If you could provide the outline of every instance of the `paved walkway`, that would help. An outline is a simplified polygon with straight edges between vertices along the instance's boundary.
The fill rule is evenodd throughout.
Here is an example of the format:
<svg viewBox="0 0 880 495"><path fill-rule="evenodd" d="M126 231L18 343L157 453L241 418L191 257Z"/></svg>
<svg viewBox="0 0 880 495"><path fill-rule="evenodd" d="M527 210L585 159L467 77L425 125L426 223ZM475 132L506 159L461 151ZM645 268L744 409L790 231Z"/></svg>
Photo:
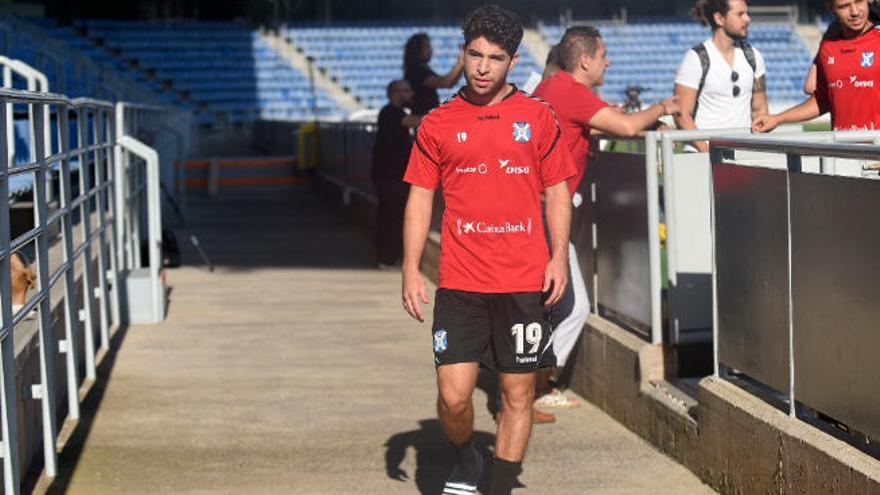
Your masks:
<svg viewBox="0 0 880 495"><path fill-rule="evenodd" d="M134 327L117 335L119 350L107 356L101 371L110 378L94 388L86 400L86 418L68 442L61 458L62 472L47 492L83 494L128 493L436 494L449 465L447 448L435 418L430 329L405 317L399 303L399 273L372 270L368 234L350 226L306 192L196 202L192 207L190 222L219 269L212 273L196 265L169 271L168 281L173 290L167 321L163 325ZM536 427L518 494L692 494L713 493L695 477L591 405L560 413L558 424ZM487 409L487 396L481 389L477 394L476 444L487 456L494 439L494 424Z"/></svg>

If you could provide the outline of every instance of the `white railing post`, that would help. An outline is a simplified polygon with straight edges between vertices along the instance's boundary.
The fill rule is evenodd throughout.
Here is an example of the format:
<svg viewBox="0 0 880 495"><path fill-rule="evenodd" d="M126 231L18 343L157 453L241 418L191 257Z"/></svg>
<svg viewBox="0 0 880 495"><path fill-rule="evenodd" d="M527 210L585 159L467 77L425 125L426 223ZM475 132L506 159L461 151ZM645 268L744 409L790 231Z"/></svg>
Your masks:
<svg viewBox="0 0 880 495"><path fill-rule="evenodd" d="M162 320L164 315L164 289L159 276L161 268L161 201L159 159L158 153L152 148L130 136L121 136L118 140L119 145L127 152L134 154L145 161L145 167L146 185L145 189L148 221L147 228L150 281L152 290L153 302L153 321L158 322Z"/></svg>
<svg viewBox="0 0 880 495"><path fill-rule="evenodd" d="M0 335L0 381L2 381L2 392L0 396L2 411L2 446L0 450L3 460L4 493L8 495L17 495L20 490L20 480L18 450L18 439L16 373L13 333L14 328L11 297L2 297L0 301L0 321L2 328ZM11 260L10 210L8 201L3 199L0 203L0 253L4 253L0 258L0 294L11 294ZM9 198L9 179L7 174L12 162L10 153L1 153L0 158L0 197ZM4 115L0 122L3 130L0 134L0 139L6 140L4 144L9 148L12 104L2 104L0 108Z"/></svg>
<svg viewBox="0 0 880 495"><path fill-rule="evenodd" d="M38 311L39 319L40 357L40 383L31 388L34 398L41 401L44 460L44 471L47 476L54 477L57 473L56 435L54 385L54 362L57 343L52 334L51 302L49 295L50 289L49 240L48 229L48 207L46 193L46 166L44 144L42 138L43 122L48 119L48 103L31 103L35 120L32 127L37 130L35 144L40 168L34 173L35 181L33 190L34 198L35 226L42 231L36 237L38 286L41 298Z"/></svg>

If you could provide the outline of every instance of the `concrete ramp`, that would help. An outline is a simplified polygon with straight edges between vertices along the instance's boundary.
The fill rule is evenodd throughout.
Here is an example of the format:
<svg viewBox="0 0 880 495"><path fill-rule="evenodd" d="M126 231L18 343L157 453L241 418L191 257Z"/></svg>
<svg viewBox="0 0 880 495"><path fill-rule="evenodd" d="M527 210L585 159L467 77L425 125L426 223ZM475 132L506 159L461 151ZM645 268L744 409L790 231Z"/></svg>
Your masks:
<svg viewBox="0 0 880 495"><path fill-rule="evenodd" d="M167 272L172 298L166 323L155 327L132 327L120 335L120 349L106 360L102 370L110 379L86 401L86 417L63 450L59 477L38 487L38 492L85 494L230 493L329 494L437 494L449 467L449 450L435 418L430 328L404 317L399 296L400 273L374 270L370 236L345 222L303 190L278 195L226 196L216 200L190 200L191 226L218 267L213 274L199 266L193 253L185 252L184 261L192 264ZM589 404L559 413L557 424L536 426L518 494L695 494L714 493L693 475ZM490 456L495 427L486 403L492 380L483 380L475 397L478 449Z"/></svg>

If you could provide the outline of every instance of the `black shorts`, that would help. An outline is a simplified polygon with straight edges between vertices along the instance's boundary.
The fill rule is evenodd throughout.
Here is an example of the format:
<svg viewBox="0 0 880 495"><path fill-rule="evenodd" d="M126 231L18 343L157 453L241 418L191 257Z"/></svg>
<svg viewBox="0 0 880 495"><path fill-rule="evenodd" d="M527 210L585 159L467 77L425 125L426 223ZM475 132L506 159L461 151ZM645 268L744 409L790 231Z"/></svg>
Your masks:
<svg viewBox="0 0 880 495"><path fill-rule="evenodd" d="M545 319L541 292L493 294L469 292L447 289L437 289L432 330L435 366L460 363L477 362L485 367L505 373L525 373L556 365L556 358L553 351L550 326Z"/></svg>

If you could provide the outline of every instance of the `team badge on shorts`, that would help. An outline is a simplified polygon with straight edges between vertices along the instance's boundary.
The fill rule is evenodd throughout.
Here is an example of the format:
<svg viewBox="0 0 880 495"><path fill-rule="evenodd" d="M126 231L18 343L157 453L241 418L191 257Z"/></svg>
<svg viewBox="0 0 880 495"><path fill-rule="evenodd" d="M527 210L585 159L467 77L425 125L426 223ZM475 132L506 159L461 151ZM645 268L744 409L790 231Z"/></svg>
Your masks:
<svg viewBox="0 0 880 495"><path fill-rule="evenodd" d="M530 141L531 137L531 133L530 124L527 122L513 122L513 141L520 143L526 143Z"/></svg>
<svg viewBox="0 0 880 495"><path fill-rule="evenodd" d="M438 354L442 353L446 350L448 346L447 339L447 330L439 329L434 332L433 340L434 338L433 351Z"/></svg>
<svg viewBox="0 0 880 495"><path fill-rule="evenodd" d="M860 64L862 68L869 68L873 66L874 60L874 51L866 52L862 52L861 56L861 60Z"/></svg>

